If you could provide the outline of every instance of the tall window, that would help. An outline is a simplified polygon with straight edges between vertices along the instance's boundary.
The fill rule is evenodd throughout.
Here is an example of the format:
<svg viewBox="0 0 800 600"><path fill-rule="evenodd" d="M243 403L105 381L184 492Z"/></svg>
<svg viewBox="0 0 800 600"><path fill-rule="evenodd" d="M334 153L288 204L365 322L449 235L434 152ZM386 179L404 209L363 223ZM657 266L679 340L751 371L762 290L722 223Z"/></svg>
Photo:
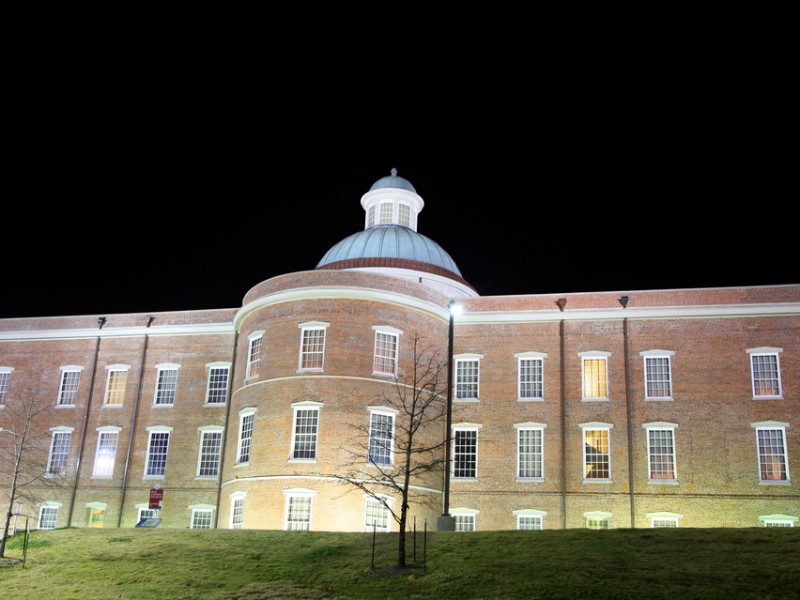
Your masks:
<svg viewBox="0 0 800 600"><path fill-rule="evenodd" d="M11 373L13 369L9 367L0 367L0 406L3 406L5 404L8 393L9 386Z"/></svg>
<svg viewBox="0 0 800 600"><path fill-rule="evenodd" d="M393 223L393 215L394 207L392 202L381 202L380 205L380 224Z"/></svg>
<svg viewBox="0 0 800 600"><path fill-rule="evenodd" d="M371 410L370 419L370 427L368 457L369 462L378 465L391 465L393 460L393 448L394 426L395 415L397 411L376 408Z"/></svg>
<svg viewBox="0 0 800 600"><path fill-rule="evenodd" d="M583 426L584 464L584 480L611 480L610 452L610 424L589 424Z"/></svg>
<svg viewBox="0 0 800 600"><path fill-rule="evenodd" d="M672 398L671 365L671 356L675 353L670 351L653 350L640 353L644 359L645 385L645 400L663 400Z"/></svg>
<svg viewBox="0 0 800 600"><path fill-rule="evenodd" d="M210 426L200 429L200 445L197 474L198 477L217 477L219 473L222 439L222 427L214 426Z"/></svg>
<svg viewBox="0 0 800 600"><path fill-rule="evenodd" d="M58 406L75 406L80 380L80 367L62 367L62 372L58 402Z"/></svg>
<svg viewBox="0 0 800 600"><path fill-rule="evenodd" d="M294 411L294 421L292 441L292 459L316 459L317 455L317 445L320 407L322 403L310 402L302 402L293 405Z"/></svg>
<svg viewBox="0 0 800 600"><path fill-rule="evenodd" d="M376 328L374 357L373 372L381 374L396 375L397 366L399 331L384 327Z"/></svg>
<svg viewBox="0 0 800 600"><path fill-rule="evenodd" d="M255 409L249 408L240 411L239 435L237 447L237 459L236 464L240 464L249 462L250 456L251 443L253 434Z"/></svg>
<svg viewBox="0 0 800 600"><path fill-rule="evenodd" d="M785 430L789 423L764 422L753 424L757 435L757 446L760 482L780 482L789 481L788 461Z"/></svg>
<svg viewBox="0 0 800 600"><path fill-rule="evenodd" d="M328 323L314 323L306 323L300 325L301 333L300 370L323 370L326 330Z"/></svg>
<svg viewBox="0 0 800 600"><path fill-rule="evenodd" d="M454 443L453 462L453 478L477 478L478 436L479 426L470 426L469 428L463 427L454 428L453 445Z"/></svg>
<svg viewBox="0 0 800 600"><path fill-rule="evenodd" d="M479 397L479 358L471 356L467 358L455 358L455 400L477 400Z"/></svg>
<svg viewBox="0 0 800 600"><path fill-rule="evenodd" d="M49 504L41 507L40 509L38 523L38 529L43 530L55 529L57 524L57 518L60 504Z"/></svg>
<svg viewBox="0 0 800 600"><path fill-rule="evenodd" d="M245 495L241 492L238 492L231 495L230 529L242 529L243 522L244 504Z"/></svg>
<svg viewBox="0 0 800 600"><path fill-rule="evenodd" d="M607 363L609 353L601 353L594 352L590 353L581 353L582 363L583 400L608 400L608 386Z"/></svg>
<svg viewBox="0 0 800 600"><path fill-rule="evenodd" d="M102 427L97 428L98 434L98 441L97 448L93 470L93 477L104 478L109 478L113 476L114 464L120 429L119 427Z"/></svg>
<svg viewBox="0 0 800 600"><path fill-rule="evenodd" d="M246 379L256 378L259 377L261 370L261 366L262 344L263 332L254 332L249 338L248 358L246 375Z"/></svg>
<svg viewBox="0 0 800 600"><path fill-rule="evenodd" d="M107 377L104 404L110 406L122 406L124 401L125 392L128 372L128 365L112 365L107 368L108 372Z"/></svg>
<svg viewBox="0 0 800 600"><path fill-rule="evenodd" d="M312 500L315 493L313 490L298 489L284 490L286 498L286 521L285 529L288 531L309 531L311 523Z"/></svg>
<svg viewBox="0 0 800 600"><path fill-rule="evenodd" d="M174 404L177 385L178 365L156 365L157 371L157 380L154 404L158 406L171 406Z"/></svg>
<svg viewBox="0 0 800 600"><path fill-rule="evenodd" d="M399 224L407 227L411 227L411 214L410 205L403 203L399 203L398 208L398 222Z"/></svg>
<svg viewBox="0 0 800 600"><path fill-rule="evenodd" d="M757 348L747 350L751 357L751 370L753 394L754 398L778 398L782 397L782 393L779 360L779 354L783 350L779 348Z"/></svg>
<svg viewBox="0 0 800 600"><path fill-rule="evenodd" d="M371 496L366 496L365 524L365 531L370 532L374 531L388 532L390 523L390 513L386 503L391 500L387 497L381 497L377 499Z"/></svg>
<svg viewBox="0 0 800 600"><path fill-rule="evenodd" d="M518 362L518 400L543 400L543 360L547 355L540 353L529 352L516 355Z"/></svg>
<svg viewBox="0 0 800 600"><path fill-rule="evenodd" d="M48 460L47 474L53 476L62 476L66 474L66 470L71 436L73 429L61 427L62 428L52 428L51 431L53 432Z"/></svg>
<svg viewBox="0 0 800 600"><path fill-rule="evenodd" d="M375 206L371 205L368 210L367 213L367 228L372 227L375 223Z"/></svg>
<svg viewBox="0 0 800 600"><path fill-rule="evenodd" d="M517 428L518 449L517 460L517 478L522 479L530 479L539 480L543 479L543 431L546 425L533 423L527 423L514 426Z"/></svg>
<svg viewBox="0 0 800 600"><path fill-rule="evenodd" d="M226 364L222 365L211 364L213 365L207 365L208 369L208 376L206 396L206 404L220 405L224 405L227 400L230 367Z"/></svg>
<svg viewBox="0 0 800 600"><path fill-rule="evenodd" d="M171 427L148 427L149 439L145 470L145 476L152 477L163 477L165 473Z"/></svg>
<svg viewBox="0 0 800 600"><path fill-rule="evenodd" d="M677 478L675 464L674 428L678 426L669 422L661 424L643 424L647 432L648 467L649 479L653 481L675 481Z"/></svg>

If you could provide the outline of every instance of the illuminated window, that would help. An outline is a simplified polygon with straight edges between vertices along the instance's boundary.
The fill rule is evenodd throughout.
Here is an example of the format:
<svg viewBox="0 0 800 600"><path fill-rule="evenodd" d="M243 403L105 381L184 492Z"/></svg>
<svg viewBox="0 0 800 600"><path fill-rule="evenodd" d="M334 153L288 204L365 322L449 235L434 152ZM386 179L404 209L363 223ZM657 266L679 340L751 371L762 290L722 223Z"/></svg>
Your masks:
<svg viewBox="0 0 800 600"><path fill-rule="evenodd" d="M394 206L392 202L380 202L380 223L382 224L393 223L393 218Z"/></svg>
<svg viewBox="0 0 800 600"><path fill-rule="evenodd" d="M668 400L672 399L671 363L671 357L675 353L670 351L654 350L640 353L644 359L645 385L645 400Z"/></svg>
<svg viewBox="0 0 800 600"><path fill-rule="evenodd" d="M368 459L370 463L378 465L391 465L393 458L393 446L395 415L398 411L391 409L371 408L370 417L370 431L369 438Z"/></svg>
<svg viewBox="0 0 800 600"><path fill-rule="evenodd" d="M518 362L518 400L543 400L543 361L547 354L528 352L516 355Z"/></svg>
<svg viewBox="0 0 800 600"><path fill-rule="evenodd" d="M231 495L231 506L230 525L230 529L242 529L243 522L244 504L245 494L242 492L237 492Z"/></svg>
<svg viewBox="0 0 800 600"><path fill-rule="evenodd" d="M50 429L53 433L51 443L46 474L50 476L62 476L66 474L66 469L71 438L73 428L59 427Z"/></svg>
<svg viewBox="0 0 800 600"><path fill-rule="evenodd" d="M90 528L103 528L107 509L107 503L94 502L87 504L88 518L88 524Z"/></svg>
<svg viewBox="0 0 800 600"><path fill-rule="evenodd" d="M478 431L481 426L474 425L466 426L462 425L454 427L453 442L454 447L453 458L453 478L458 479L470 479L477 478L478 436Z"/></svg>
<svg viewBox="0 0 800 600"><path fill-rule="evenodd" d="M59 508L61 505L58 503L46 504L40 508L38 523L37 527L41 530L48 530L56 528Z"/></svg>
<svg viewBox="0 0 800 600"><path fill-rule="evenodd" d="M330 325L327 323L308 323L300 325L302 331L301 335L300 370L323 370L326 333L326 328Z"/></svg>
<svg viewBox="0 0 800 600"><path fill-rule="evenodd" d="M582 359L582 383L583 387L582 396L583 400L608 400L608 386L607 363L610 353L596 352L579 353Z"/></svg>
<svg viewBox="0 0 800 600"><path fill-rule="evenodd" d="M230 368L228 364L220 365L215 364L213 365L207 365L208 369L208 376L206 396L206 404L219 405L224 405L227 400Z"/></svg>
<svg viewBox="0 0 800 600"><path fill-rule="evenodd" d="M479 396L479 360L482 356L472 355L461 355L458 357L454 357L455 373L455 400L478 400Z"/></svg>
<svg viewBox="0 0 800 600"><path fill-rule="evenodd" d="M286 497L286 510L285 529L288 531L310 531L311 527L312 505L312 499L316 492L310 490L297 488L283 491Z"/></svg>
<svg viewBox="0 0 800 600"><path fill-rule="evenodd" d="M584 524L586 529L601 530L610 529L612 514L605 512L586 512L584 515Z"/></svg>
<svg viewBox="0 0 800 600"><path fill-rule="evenodd" d="M112 365L107 367L108 371L104 401L104 404L110 406L123 406L129 366L125 365Z"/></svg>
<svg viewBox="0 0 800 600"><path fill-rule="evenodd" d="M543 434L546 424L532 423L515 424L517 431L517 479L543 480Z"/></svg>
<svg viewBox="0 0 800 600"><path fill-rule="evenodd" d="M246 379L256 378L260 376L261 366L262 344L263 332L255 332L249 336L248 357L246 375Z"/></svg>
<svg viewBox="0 0 800 600"><path fill-rule="evenodd" d="M751 371L753 395L756 398L781 398L782 394L779 359L780 348L756 348L747 350L751 357Z"/></svg>
<svg viewBox="0 0 800 600"><path fill-rule="evenodd" d="M374 531L387 532L390 530L390 512L387 504L392 499L382 496L378 498L367 496L365 502L365 531L370 532Z"/></svg>
<svg viewBox="0 0 800 600"><path fill-rule="evenodd" d="M171 427L148 427L149 439L145 470L145 477L163 477L165 474Z"/></svg>
<svg viewBox="0 0 800 600"><path fill-rule="evenodd" d="M373 372L379 374L396 375L397 371L398 346L400 331L393 328L381 327L373 327L376 333L375 336L375 346L374 353Z"/></svg>
<svg viewBox="0 0 800 600"><path fill-rule="evenodd" d="M157 371L157 379L156 390L154 400L154 405L159 406L170 406L174 405L177 385L178 365L168 364L170 365L156 365Z"/></svg>
<svg viewBox="0 0 800 600"><path fill-rule="evenodd" d="M653 482L664 481L676 481L674 430L678 425L671 423L644 423L647 434L648 465L649 480Z"/></svg>
<svg viewBox="0 0 800 600"><path fill-rule="evenodd" d="M613 426L609 424L592 423L581 425L583 432L584 460L584 480L593 481L601 480L606 481L611 480L610 449L610 430Z"/></svg>
<svg viewBox="0 0 800 600"><path fill-rule="evenodd" d="M237 459L236 464L248 463L250 459L250 449L253 435L255 408L248 408L240 411L239 433L237 449Z"/></svg>
<svg viewBox="0 0 800 600"><path fill-rule="evenodd" d="M7 367L0 367L0 406L3 406L5 404L8 394L11 372L13 372L13 368Z"/></svg>
<svg viewBox="0 0 800 600"><path fill-rule="evenodd" d="M789 423L767 422L751 424L756 429L757 439L757 447L760 481L765 483L776 482L789 482L788 461L785 430Z"/></svg>
<svg viewBox="0 0 800 600"><path fill-rule="evenodd" d="M80 381L81 367L62 367L62 374L58 402L58 406L75 406Z"/></svg>
<svg viewBox="0 0 800 600"><path fill-rule="evenodd" d="M200 446L197 475L199 477L217 477L219 473L222 438L222 426L209 426L200 429Z"/></svg>
<svg viewBox="0 0 800 600"><path fill-rule="evenodd" d="M119 435L120 427L97 427L98 435L98 442L93 471L93 477L102 478L109 478L113 476L115 458Z"/></svg>
<svg viewBox="0 0 800 600"><path fill-rule="evenodd" d="M316 459L319 419L321 403L313 402L301 402L293 405L293 411L294 413L293 422L292 448L291 459Z"/></svg>

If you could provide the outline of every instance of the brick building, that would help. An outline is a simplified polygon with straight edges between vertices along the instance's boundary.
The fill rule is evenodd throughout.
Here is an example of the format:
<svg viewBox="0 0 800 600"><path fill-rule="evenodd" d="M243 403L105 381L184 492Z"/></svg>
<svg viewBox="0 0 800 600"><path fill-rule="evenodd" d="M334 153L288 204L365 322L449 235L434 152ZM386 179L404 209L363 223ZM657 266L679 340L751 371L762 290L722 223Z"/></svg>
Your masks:
<svg viewBox="0 0 800 600"><path fill-rule="evenodd" d="M415 372L414 355L422 339L438 357L447 357L451 300L464 310L453 319L452 462L448 477L435 470L412 480L411 517L432 527L443 510L443 490L449 479L449 510L459 530L677 526L698 527L796 526L800 513L800 489L791 476L800 472L800 285L479 297L441 246L417 232L417 218L425 204L412 185L394 173L377 181L362 198L366 227L333 246L312 270L278 276L252 287L237 308L202 311L0 319L0 433L0 450L11 450L14 408L33 397L50 406L34 424L41 437L43 484L26 487L35 499L21 509L36 516L39 527L132 526L148 515L162 519L161 526L363 531L374 525L396 531L383 503L340 479L344 474L397 469L403 461L393 446L403 415L390 400ZM419 441L435 446L445 439L445 426L433 424ZM0 469L0 501L7 503L9 482L6 467ZM163 489L162 509L150 508L150 491ZM387 491L384 502L398 510L399 499Z"/></svg>

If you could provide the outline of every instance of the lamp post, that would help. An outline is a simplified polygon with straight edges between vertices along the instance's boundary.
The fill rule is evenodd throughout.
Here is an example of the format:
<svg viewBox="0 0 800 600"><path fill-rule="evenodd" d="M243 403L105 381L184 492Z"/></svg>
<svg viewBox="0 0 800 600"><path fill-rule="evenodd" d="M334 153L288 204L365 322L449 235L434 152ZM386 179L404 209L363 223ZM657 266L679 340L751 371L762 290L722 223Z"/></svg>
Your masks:
<svg viewBox="0 0 800 600"><path fill-rule="evenodd" d="M445 469L443 514L437 521L437 531L453 531L455 527L455 518L449 514L450 476L451 469L452 425L452 403L453 381L453 353L454 331L454 317L461 314L463 308L452 299L448 305L449 319L447 367L446 422L445 461Z"/></svg>

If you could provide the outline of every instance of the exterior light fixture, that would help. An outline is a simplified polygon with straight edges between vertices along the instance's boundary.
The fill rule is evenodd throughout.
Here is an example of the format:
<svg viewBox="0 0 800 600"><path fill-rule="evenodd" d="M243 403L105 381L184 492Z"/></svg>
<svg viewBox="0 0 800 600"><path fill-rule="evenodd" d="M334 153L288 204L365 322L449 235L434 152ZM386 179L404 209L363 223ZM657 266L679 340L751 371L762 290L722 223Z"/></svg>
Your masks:
<svg viewBox="0 0 800 600"><path fill-rule="evenodd" d="M452 299L448 305L449 319L447 367L447 390L445 460L445 469L443 513L437 522L437 531L453 531L455 527L455 518L449 514L449 507L452 435L452 402L453 380L453 356L454 334L454 317L463 314L463 307Z"/></svg>

